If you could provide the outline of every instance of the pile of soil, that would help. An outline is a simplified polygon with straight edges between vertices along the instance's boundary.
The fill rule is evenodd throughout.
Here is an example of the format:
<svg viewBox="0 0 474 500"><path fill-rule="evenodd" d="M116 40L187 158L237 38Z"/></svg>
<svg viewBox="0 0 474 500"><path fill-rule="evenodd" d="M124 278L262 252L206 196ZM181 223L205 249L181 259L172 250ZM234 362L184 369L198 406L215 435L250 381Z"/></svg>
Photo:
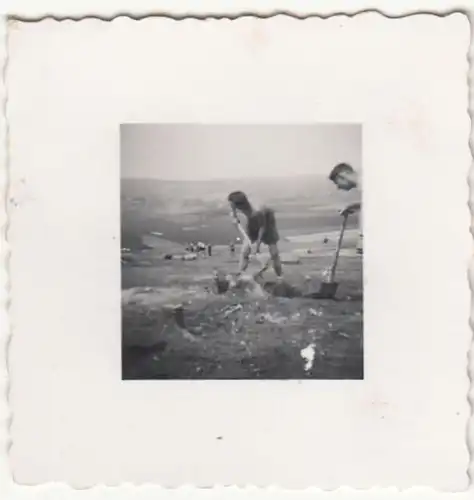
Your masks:
<svg viewBox="0 0 474 500"><path fill-rule="evenodd" d="M184 302L184 329L172 321L163 327L163 303L151 300L146 303L131 302L123 306L123 331L130 335L153 337L153 344L135 346L124 343L123 356L123 379L174 379L217 378L221 379L272 378L284 379L293 378L362 378L362 315L357 312L361 305L352 299L344 303L331 301L316 301L299 297L288 298L269 295L259 298L246 296L241 290L235 290L222 295L209 294ZM311 367L305 371L305 359L300 352L310 345L314 346L315 358Z"/></svg>

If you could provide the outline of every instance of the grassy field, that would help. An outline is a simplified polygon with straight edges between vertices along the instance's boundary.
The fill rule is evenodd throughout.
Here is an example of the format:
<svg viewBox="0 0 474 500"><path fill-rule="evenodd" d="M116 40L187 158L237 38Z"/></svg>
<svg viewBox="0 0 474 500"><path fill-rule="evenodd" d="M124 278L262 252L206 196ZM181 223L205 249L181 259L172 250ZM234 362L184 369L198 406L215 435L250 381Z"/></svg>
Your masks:
<svg viewBox="0 0 474 500"><path fill-rule="evenodd" d="M336 278L339 284L336 300L320 300L308 298L310 292L319 290L323 270L331 264L336 242L340 217L330 203L314 207L295 196L298 202L287 199L278 200L278 219L282 240L280 246L284 259L298 257L298 263L283 264L286 287L285 293L274 294L271 289L276 277L270 269L258 286L231 290L224 294L215 293L213 272L231 273L237 271L238 251L231 256L226 243L236 235L223 207L213 205L212 210L178 210L164 215L162 206L153 211L149 198L140 201L144 208L122 210L122 246L128 246L127 257L122 264L122 365L123 379L363 379L363 326L362 257L355 251L357 234L353 220L345 237ZM163 259L165 253L184 254L184 243L197 239L213 243L213 256L190 261ZM176 322L173 307L181 305L184 312L184 325ZM253 257L249 270L250 274L259 267L258 260ZM162 238L151 236L150 231L164 233Z"/></svg>

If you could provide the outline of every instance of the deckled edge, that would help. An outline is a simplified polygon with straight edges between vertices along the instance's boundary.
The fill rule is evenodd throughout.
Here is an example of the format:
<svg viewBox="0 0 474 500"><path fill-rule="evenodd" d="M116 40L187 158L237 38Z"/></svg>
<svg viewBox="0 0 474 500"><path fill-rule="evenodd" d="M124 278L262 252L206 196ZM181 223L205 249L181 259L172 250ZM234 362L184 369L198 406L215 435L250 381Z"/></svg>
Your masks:
<svg viewBox="0 0 474 500"><path fill-rule="evenodd" d="M9 260L9 250L7 242L8 220L7 208L8 200L8 136L6 72L8 59L7 42L7 18L3 15L0 19L0 60L1 64L0 91L0 101L2 105L0 116L0 142L2 146L0 150L1 159L0 164L0 267L0 358L2 362L0 369L0 392L1 396L0 403L0 445L5 451L5 459L8 456L11 444L10 437L11 414L9 405L8 351L10 340L10 329L8 313L9 305L9 278L8 274ZM0 469L0 497L3 496L2 491L11 479L9 472L8 461Z"/></svg>
<svg viewBox="0 0 474 500"><path fill-rule="evenodd" d="M469 323L471 330L471 339L469 351L467 359L467 374L469 378L469 389L467 398L470 409L470 414L466 428L466 442L469 453L469 464L467 472L469 480L469 489L472 489L474 485L474 457L473 453L474 449L474 371L474 255L471 255L468 272L468 281L471 292L470 313ZM474 60L474 12L466 12L470 27L470 34L469 47L467 55L468 68L467 73L468 109L468 114L470 123L469 138L469 148L471 156L471 162L467 178L469 189L469 193L468 206L471 217L471 225L470 230L471 236L474 236L474 126L474 68L473 64Z"/></svg>
<svg viewBox="0 0 474 500"><path fill-rule="evenodd" d="M267 8L263 3L258 10L253 4L251 9L242 9L242 5L237 2L229 2L225 5L219 5L219 12L214 11L199 7L195 9L183 8L178 3L173 6L173 10L171 14L163 3L155 0L153 10L140 8L132 9L115 10L111 13L107 8L95 13L81 11L71 14L75 9L66 9L66 13L40 10L32 14L22 13L21 9L15 12L11 8L9 14L10 19L26 22L36 22L44 20L67 21L81 21L87 19L93 19L110 22L118 18L128 18L132 20L139 20L151 18L164 18L177 21L192 19L199 20L238 20L244 18L252 18L267 19L275 17L285 17L300 20L315 18L322 20L337 16L355 17L361 14L374 13L387 18L396 19L408 17L415 15L432 15L438 17L444 17L457 13L464 13L462 7L431 8L406 8L406 6L396 8L361 6L355 3L349 8L328 9L322 4L319 13L309 12L307 8L302 8L295 3L290 10L286 8Z"/></svg>
<svg viewBox="0 0 474 500"><path fill-rule="evenodd" d="M210 20L237 21L244 18L269 19L275 17L285 17L301 20L316 18L323 20L338 16L352 18L362 14L377 14L386 18L397 19L426 15L442 18L455 14L465 15L470 25L470 41L467 56L468 113L470 120L469 146L471 155L471 162L468 174L469 194L468 204L471 217L471 233L474 237L474 90L474 71L471 67L474 56L474 12L461 9L445 9L436 11L420 10L410 10L404 13L390 13L376 8L349 12L334 12L323 15L311 14L297 14L286 11L274 11L260 14L249 12L234 14L209 13L205 14L173 14L159 13L136 15L125 12L107 16L88 14L81 16L58 16L47 13L37 17L17 16L1 16L0 21L0 60L2 68L0 82L0 101L2 105L0 116L0 152L2 159L0 166L0 258L0 356L3 361L0 371L0 391L3 396L0 400L0 445L3 449L3 458L8 458L11 445L10 428L12 421L12 414L9 407L9 393L8 352L12 334L9 313L11 285L9 275L10 248L8 243L9 165L8 91L7 86L8 51L8 26L10 21L31 22L55 21L60 22L79 22L85 20L109 22L126 19L138 21L153 18L165 18L176 21L191 20L201 21ZM266 495L289 493L325 494L349 493L355 496L368 495L379 498L380 494L412 494L416 492L437 496L456 493L437 490L429 486L416 486L401 488L395 486L360 488L344 486L329 488L311 487L300 489L285 489L275 485L261 486L248 485L242 486L217 484L212 487L197 487L187 484L174 487L167 487L152 483L132 484L128 482L111 485L100 483L89 487L77 488L63 482L52 482L31 486L15 484L8 463L0 464L0 498L7 498L14 488L38 491L53 488L60 499L65 491L77 494L107 494L119 489L136 494L138 488L143 492L149 490L187 494L193 491L219 495L225 490L233 494L262 492ZM469 319L472 334L467 360L467 375L469 379L469 390L466 398L470 409L466 430L466 443L469 454L469 464L466 472L469 479L469 490L474 490L474 462L473 458L474 438L474 394L474 254L469 261L468 282L471 292L471 308Z"/></svg>

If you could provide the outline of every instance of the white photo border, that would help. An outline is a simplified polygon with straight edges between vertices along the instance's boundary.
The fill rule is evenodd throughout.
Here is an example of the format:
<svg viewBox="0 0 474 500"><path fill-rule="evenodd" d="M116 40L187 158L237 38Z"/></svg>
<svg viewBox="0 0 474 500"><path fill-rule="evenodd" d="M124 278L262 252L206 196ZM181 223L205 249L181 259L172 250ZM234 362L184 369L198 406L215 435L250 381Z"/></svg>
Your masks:
<svg viewBox="0 0 474 500"><path fill-rule="evenodd" d="M451 497L456 498L467 497L468 492L455 494L436 492L427 488L411 488L401 493L395 488L386 488L358 491L347 488L339 488L331 492L325 492L316 488L310 488L304 491L286 491L273 487L259 489L251 486L244 488L217 486L211 490L201 490L188 486L172 489L165 489L158 486L135 486L105 487L99 485L88 490L76 490L66 485L58 484L50 484L33 487L22 486L15 484L8 466L9 436L9 427L11 420L8 403L8 372L6 363L3 363L0 379L3 397L1 398L0 414L2 418L1 432L2 442L0 460L0 492L6 494L5 498L58 498L78 496L112 496L116 498L128 498L132 495L141 498L150 498L160 495L173 495L177 498L187 498L192 495L196 498L216 495L237 498L244 494L248 498L262 498L267 495L280 498L289 498L289 495L313 496L344 499L360 497L369 498L399 498L401 494L406 498L441 498ZM8 275L4 270L8 268L9 254L8 241L4 238L9 225L3 205L0 213L2 229L2 260L5 266L0 272L2 287L2 308L0 312L2 359L6 360L9 343L8 294L9 284ZM452 2L418 2L414 5L410 2L378 2L392 5L384 12L390 15L404 15L421 10L431 11L435 7L439 7L442 14L456 10L457 6L449 7ZM0 131L2 135L2 155L4 165L8 165L8 150L6 146L8 139L8 124L5 114L5 103L7 99L7 89L1 84L0 89L4 110L0 117ZM360 10L356 5L367 2L337 2L326 2L324 7L318 9L321 14L331 14L330 3L337 12L337 5L345 4ZM22 4L12 13L15 15L38 16L37 6L30 3L31 10L25 9L25 3L16 2ZM185 12L189 12L189 2L172 2L160 2L167 5L165 10L170 12L175 9L180 16L180 5L186 4ZM7 194L8 180L8 170L1 169L0 182L3 194ZM73 16L83 11L84 1L80 5L70 7L69 15ZM117 10L109 4L99 16L113 15ZM56 2L55 13L67 15L64 4ZM8 56L4 42L0 46L0 60L6 61ZM6 22L0 24L0 37L5 43L6 35ZM472 450L472 420L467 433L469 449ZM308 2L295 2L291 4L297 11L303 3L309 7ZM469 282L474 283L474 271L471 265ZM473 372L473 356L470 354L470 376ZM471 188L474 177L474 169L470 171ZM472 405L473 395L471 387L469 401ZM469 470L472 477L473 467L472 458ZM42 7L40 15L44 12L53 12ZM471 189L471 203L474 203L474 194ZM99 2L92 2L96 11ZM137 2L136 4L144 5L151 2ZM469 111L472 117L472 99ZM217 2L201 2L210 5ZM238 9L235 1L232 8ZM149 6L144 8L144 12L148 11ZM474 140L471 132L471 145ZM142 6L137 6L139 13Z"/></svg>

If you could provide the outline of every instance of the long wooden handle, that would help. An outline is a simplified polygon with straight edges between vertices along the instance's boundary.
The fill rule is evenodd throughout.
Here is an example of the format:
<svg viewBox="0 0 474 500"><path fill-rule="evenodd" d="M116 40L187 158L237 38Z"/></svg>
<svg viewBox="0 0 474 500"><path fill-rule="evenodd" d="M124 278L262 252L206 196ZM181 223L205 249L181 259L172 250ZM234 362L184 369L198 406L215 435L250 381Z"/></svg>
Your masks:
<svg viewBox="0 0 474 500"><path fill-rule="evenodd" d="M330 281L332 282L334 281L336 269L340 252L342 244L343 238L344 233L346 228L348 218L348 214L343 215L343 221L342 223L338 241L333 263L331 268L330 275Z"/></svg>
<svg viewBox="0 0 474 500"><path fill-rule="evenodd" d="M236 224L238 229L246 243L250 246L252 245L251 241L249 237L243 228L239 220L237 218L236 220Z"/></svg>

